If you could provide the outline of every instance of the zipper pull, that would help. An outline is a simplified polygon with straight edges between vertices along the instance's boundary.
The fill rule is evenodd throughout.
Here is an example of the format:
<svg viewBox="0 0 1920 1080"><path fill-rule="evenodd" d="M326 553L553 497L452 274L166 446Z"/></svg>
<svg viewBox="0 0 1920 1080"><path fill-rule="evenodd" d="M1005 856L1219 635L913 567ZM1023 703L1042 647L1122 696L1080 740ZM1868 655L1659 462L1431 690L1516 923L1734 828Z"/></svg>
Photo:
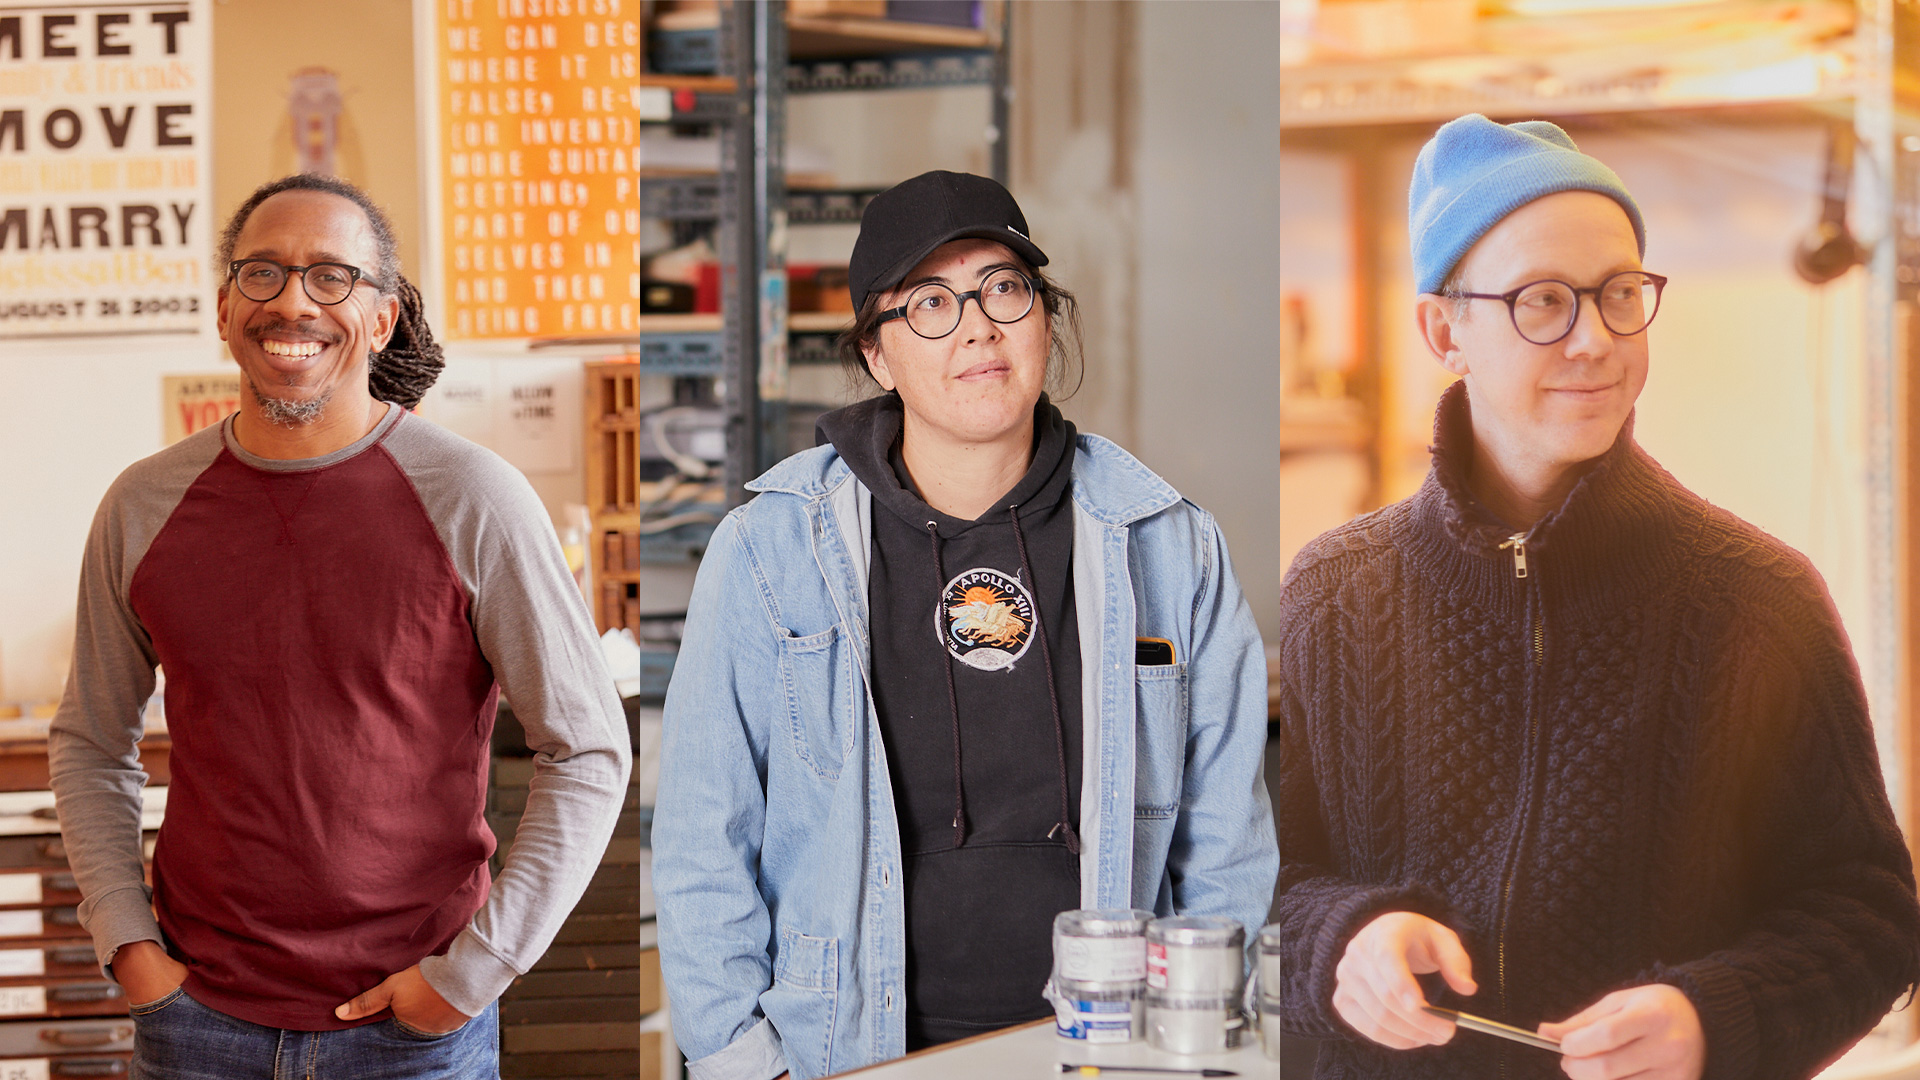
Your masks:
<svg viewBox="0 0 1920 1080"><path fill-rule="evenodd" d="M1527 538L1525 533L1515 533L1498 547L1503 550L1509 548L1513 550L1515 577L1519 579L1525 579L1528 575L1525 550Z"/></svg>

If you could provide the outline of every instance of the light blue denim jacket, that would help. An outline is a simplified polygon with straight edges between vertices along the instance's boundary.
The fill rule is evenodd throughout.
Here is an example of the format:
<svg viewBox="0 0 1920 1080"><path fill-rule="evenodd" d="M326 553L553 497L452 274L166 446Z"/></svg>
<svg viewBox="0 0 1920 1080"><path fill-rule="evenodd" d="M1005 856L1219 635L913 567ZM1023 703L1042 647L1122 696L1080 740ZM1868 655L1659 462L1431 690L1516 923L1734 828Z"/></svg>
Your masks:
<svg viewBox="0 0 1920 1080"><path fill-rule="evenodd" d="M904 1054L905 942L902 858L887 761L870 692L867 581L872 496L829 445L792 456L747 486L761 495L730 513L715 532L697 577L667 700L653 843L661 957L675 1033L695 1080L768 1080L784 1070L806 1080ZM1267 685L1261 641L1214 521L1117 445L1084 433L1078 437L1073 469L1073 574L1083 677L1082 907L1234 916L1254 933L1269 908L1279 863L1272 816L1262 777ZM1166 638L1174 644L1176 664L1135 668L1135 637Z"/></svg>

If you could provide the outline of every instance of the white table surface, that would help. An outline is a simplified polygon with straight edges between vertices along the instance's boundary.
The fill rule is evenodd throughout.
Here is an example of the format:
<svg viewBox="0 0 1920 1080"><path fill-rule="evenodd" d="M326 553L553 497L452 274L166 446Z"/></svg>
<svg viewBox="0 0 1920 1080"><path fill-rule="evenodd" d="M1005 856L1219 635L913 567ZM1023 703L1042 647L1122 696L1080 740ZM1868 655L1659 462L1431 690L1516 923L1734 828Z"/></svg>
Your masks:
<svg viewBox="0 0 1920 1080"><path fill-rule="evenodd" d="M1246 1080L1277 1080L1280 1063L1263 1056L1257 1039L1234 1050L1216 1054L1180 1055L1154 1049L1145 1040L1121 1044L1090 1044L1057 1036L1052 1019L981 1037L922 1051L894 1061L842 1074L865 1080L1062 1080L1062 1063L1102 1065L1159 1066L1177 1070L1222 1069L1235 1071ZM1178 1080L1179 1073L1109 1073L1105 1080Z"/></svg>

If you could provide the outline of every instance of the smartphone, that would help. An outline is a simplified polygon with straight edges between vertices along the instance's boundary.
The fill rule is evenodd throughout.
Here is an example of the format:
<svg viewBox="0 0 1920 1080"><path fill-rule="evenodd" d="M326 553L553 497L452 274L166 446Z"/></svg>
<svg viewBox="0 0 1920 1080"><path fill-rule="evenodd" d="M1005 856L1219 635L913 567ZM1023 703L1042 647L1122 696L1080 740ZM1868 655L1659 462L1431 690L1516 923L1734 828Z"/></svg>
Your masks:
<svg viewBox="0 0 1920 1080"><path fill-rule="evenodd" d="M1136 639L1136 666L1165 666L1174 664L1175 660L1173 645L1169 639L1142 637Z"/></svg>

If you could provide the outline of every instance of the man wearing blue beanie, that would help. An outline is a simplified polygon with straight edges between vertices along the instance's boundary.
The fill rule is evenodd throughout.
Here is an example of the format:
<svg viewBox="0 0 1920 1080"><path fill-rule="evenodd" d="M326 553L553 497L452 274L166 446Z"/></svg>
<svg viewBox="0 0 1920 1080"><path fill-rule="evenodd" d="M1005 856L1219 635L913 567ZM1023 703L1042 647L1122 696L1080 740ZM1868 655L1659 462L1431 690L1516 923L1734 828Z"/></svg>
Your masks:
<svg viewBox="0 0 1920 1080"><path fill-rule="evenodd" d="M1318 1078L1761 1080L1810 1077L1865 1032L1920 978L1920 913L1911 861L1887 798L1857 668L1823 581L1803 555L1688 491L1634 442L1631 411L1649 372L1648 332L1667 279L1644 269L1645 222L1621 179L1550 122L1497 123L1473 114L1443 125L1417 157L1409 199L1416 321L1433 356L1457 377L1436 410L1432 471L1416 495L1327 533L1298 554L1282 586L1279 817L1284 1031L1322 1042ZM1544 1035L1556 1048L1501 1040L1429 1011L1432 1005Z"/></svg>

